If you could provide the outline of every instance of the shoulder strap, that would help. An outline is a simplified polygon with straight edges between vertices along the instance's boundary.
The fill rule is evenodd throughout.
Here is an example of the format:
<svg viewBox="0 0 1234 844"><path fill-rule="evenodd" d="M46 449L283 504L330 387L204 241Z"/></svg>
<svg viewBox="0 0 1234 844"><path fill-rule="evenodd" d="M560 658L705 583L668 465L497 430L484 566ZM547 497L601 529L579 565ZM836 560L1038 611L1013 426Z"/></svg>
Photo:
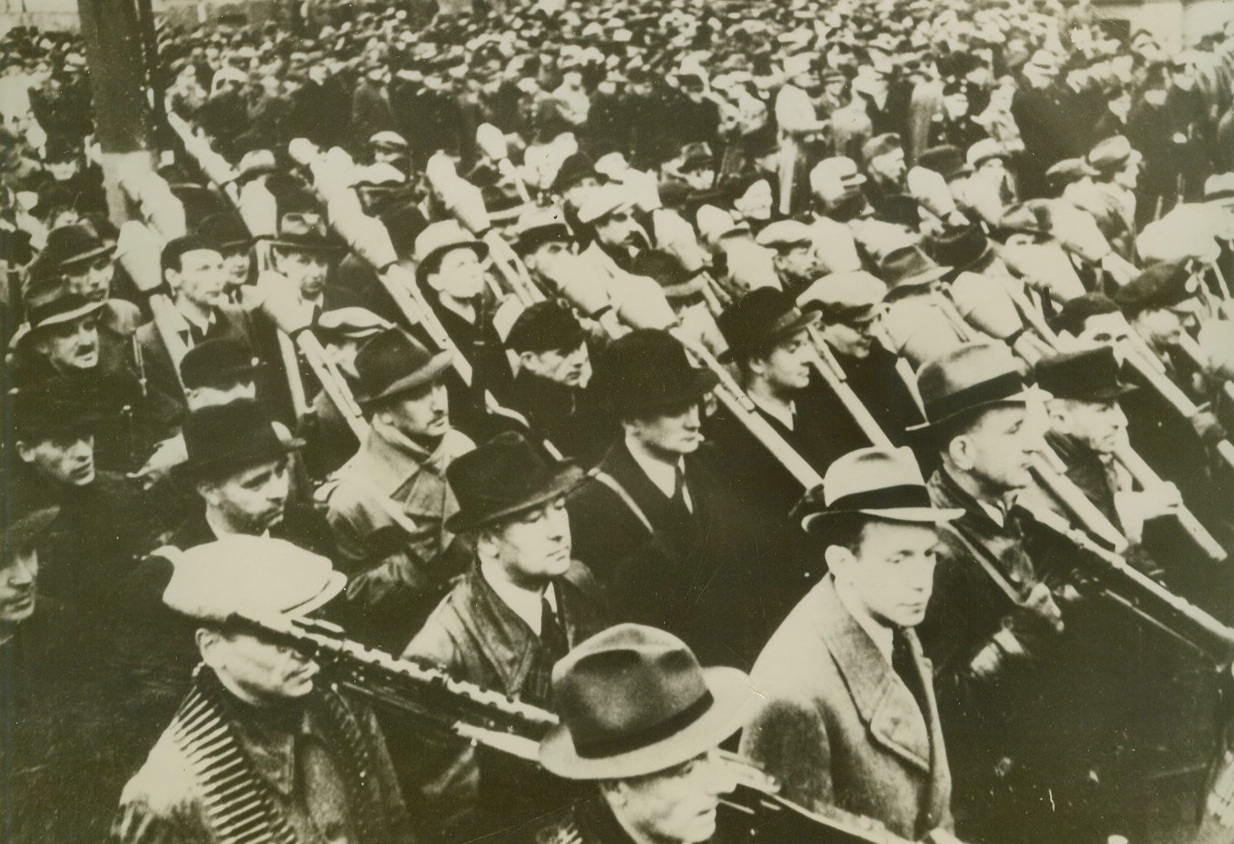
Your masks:
<svg viewBox="0 0 1234 844"><path fill-rule="evenodd" d="M591 473L594 478L614 492L626 505L650 533L655 533L652 523L627 490L614 478L609 474L601 470L597 469Z"/></svg>

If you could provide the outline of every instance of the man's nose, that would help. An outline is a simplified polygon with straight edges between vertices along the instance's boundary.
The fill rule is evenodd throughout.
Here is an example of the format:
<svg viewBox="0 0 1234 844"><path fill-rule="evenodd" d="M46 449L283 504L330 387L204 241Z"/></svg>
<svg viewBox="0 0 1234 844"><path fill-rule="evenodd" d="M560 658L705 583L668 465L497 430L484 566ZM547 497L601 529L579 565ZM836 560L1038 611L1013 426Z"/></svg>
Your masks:
<svg viewBox="0 0 1234 844"><path fill-rule="evenodd" d="M713 795L720 795L732 792L737 787L737 776L733 766L724 759L718 750L711 750L705 760L708 792Z"/></svg>

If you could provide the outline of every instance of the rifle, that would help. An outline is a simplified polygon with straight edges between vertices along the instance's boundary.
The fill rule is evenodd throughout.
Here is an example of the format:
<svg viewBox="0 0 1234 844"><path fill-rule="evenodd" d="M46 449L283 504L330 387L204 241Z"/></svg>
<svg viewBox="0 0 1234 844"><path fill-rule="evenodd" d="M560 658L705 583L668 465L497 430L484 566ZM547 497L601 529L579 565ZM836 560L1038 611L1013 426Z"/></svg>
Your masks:
<svg viewBox="0 0 1234 844"><path fill-rule="evenodd" d="M319 679L427 729L454 735L537 766L539 740L557 723L557 717L550 712L468 682L452 679L447 673L365 647L344 637L341 627L316 619L248 616L236 614L227 619L230 628L291 649L316 662L322 670ZM832 809L825 815L806 810L777 795L778 785L746 759L722 751L721 756L735 774L739 786L721 805L717 841L725 844L757 841L772 844L910 844L875 821ZM960 844L950 835L937 830L927 839L938 844Z"/></svg>
<svg viewBox="0 0 1234 844"><path fill-rule="evenodd" d="M1220 667L1229 666L1234 659L1234 630L1165 588L1133 567L1119 554L1103 547L1082 530L1076 529L1054 513L1033 511L1034 521L1052 532L1070 540L1077 548L1078 574L1099 587L1101 595L1128 610L1146 622L1209 658Z"/></svg>

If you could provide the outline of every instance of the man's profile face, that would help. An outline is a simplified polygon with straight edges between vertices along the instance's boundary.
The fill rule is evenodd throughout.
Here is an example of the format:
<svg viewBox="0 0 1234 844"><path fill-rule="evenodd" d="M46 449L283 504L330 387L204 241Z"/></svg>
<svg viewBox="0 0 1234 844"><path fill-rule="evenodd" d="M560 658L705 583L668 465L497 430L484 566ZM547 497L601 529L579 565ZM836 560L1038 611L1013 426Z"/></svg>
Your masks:
<svg viewBox="0 0 1234 844"><path fill-rule="evenodd" d="M588 350L585 343L581 343L578 347L572 350L548 350L541 352L524 352L520 357L522 367L532 374L549 381L569 387L583 387L590 373L590 363Z"/></svg>
<svg viewBox="0 0 1234 844"><path fill-rule="evenodd" d="M736 781L714 749L675 767L654 774L622 781L618 786L621 816L645 840L677 844L698 844L711 838L716 830L716 812L721 796L735 789Z"/></svg>
<svg viewBox="0 0 1234 844"><path fill-rule="evenodd" d="M1007 404L987 409L963 436L967 441L967 469L991 494L1001 494L1026 487L1032 483L1030 468L1034 454L1044 447L1041 426L1030 415L1028 407L1022 404Z"/></svg>
<svg viewBox="0 0 1234 844"><path fill-rule="evenodd" d="M892 627L914 627L923 620L932 591L939 541L935 525L875 520L865 526L855 551L839 548L828 549L828 562L838 582L844 584L875 620Z"/></svg>
<svg viewBox="0 0 1234 844"><path fill-rule="evenodd" d="M676 408L670 408L655 415L631 419L627 423L634 438L651 451L671 460L695 452L703 442L701 430L701 410L698 401Z"/></svg>
<svg viewBox="0 0 1234 844"><path fill-rule="evenodd" d="M872 315L857 316L849 320L824 324L821 335L831 348L843 356L858 359L867 358L873 349L874 340L872 332L877 316Z"/></svg>
<svg viewBox="0 0 1234 844"><path fill-rule="evenodd" d="M1070 435L1095 452L1102 454L1111 454L1123 441L1128 419L1117 401L1088 401L1065 399L1056 399L1051 407L1052 427L1062 433Z"/></svg>
<svg viewBox="0 0 1234 844"><path fill-rule="evenodd" d="M320 669L319 665L288 648L267 643L247 634L227 634L204 630L199 636L199 644L204 660L215 672L225 687L242 700L255 706L264 706L286 700L300 698L313 692L314 678Z"/></svg>
<svg viewBox="0 0 1234 844"><path fill-rule="evenodd" d="M222 479L199 484L199 492L209 505L223 513L232 526L249 535L260 535L281 521L290 489L290 476L286 458L278 458L241 469Z"/></svg>
<svg viewBox="0 0 1234 844"><path fill-rule="evenodd" d="M793 245L783 252L777 255L777 267L792 280L805 281L813 279L818 273L818 263L810 243Z"/></svg>
<svg viewBox="0 0 1234 844"><path fill-rule="evenodd" d="M532 587L552 578L564 575L570 566L572 543L569 519L563 496L545 504L522 513L489 532L484 540L490 543L497 561L512 581Z"/></svg>
<svg viewBox="0 0 1234 844"><path fill-rule="evenodd" d="M78 432L54 435L34 442L18 441L18 452L23 462L31 466L40 477L58 484L81 487L90 484L95 479L94 450L94 437L91 433Z"/></svg>
<svg viewBox="0 0 1234 844"><path fill-rule="evenodd" d="M524 262L531 272L540 274L551 279L562 278L561 267L573 253L568 241L549 241L538 246L524 257Z"/></svg>
<svg viewBox="0 0 1234 844"><path fill-rule="evenodd" d="M1183 336L1186 316L1180 309L1162 308L1144 311L1134 317L1132 323L1137 331L1149 345L1156 349L1161 350L1178 345Z"/></svg>
<svg viewBox="0 0 1234 844"><path fill-rule="evenodd" d="M15 550L10 557L0 563L0 629L8 625L16 625L28 619L34 613L36 597L36 582L38 570L38 553L32 546Z"/></svg>

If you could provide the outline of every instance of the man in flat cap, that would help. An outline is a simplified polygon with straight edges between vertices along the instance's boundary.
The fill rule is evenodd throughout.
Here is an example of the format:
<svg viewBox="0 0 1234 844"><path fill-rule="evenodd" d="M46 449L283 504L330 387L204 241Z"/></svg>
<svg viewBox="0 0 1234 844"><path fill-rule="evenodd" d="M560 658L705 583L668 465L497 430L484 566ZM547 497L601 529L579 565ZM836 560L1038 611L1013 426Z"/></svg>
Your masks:
<svg viewBox="0 0 1234 844"><path fill-rule="evenodd" d="M459 511L450 518L448 528L467 537L475 552L472 564L402 652L403 658L440 667L452 676L542 707L551 705L550 676L554 663L582 641L606 626L589 572L572 558L570 522L564 499L585 477L572 463L549 463L522 436L508 431L453 462L448 469L449 484L459 502ZM414 752L399 753L399 768L409 799L414 798L431 840L470 840L544 812L544 785L533 777L503 777L501 760L478 755L466 740L417 737Z"/></svg>
<svg viewBox="0 0 1234 844"><path fill-rule="evenodd" d="M176 344L188 349L207 340L227 337L251 348L252 338L247 315L239 306L227 304L224 297L228 278L222 256L214 244L200 237L186 236L170 240L162 251L163 278L170 288L178 320ZM138 329L135 342L140 346L137 364L152 386L186 405L185 392L165 342L159 335L159 330L152 321Z"/></svg>
<svg viewBox="0 0 1234 844"><path fill-rule="evenodd" d="M356 355L357 401L371 414L369 435L358 451L317 494L328 506L328 518L338 544L340 559L351 580L347 594L352 635L392 649L404 645L449 588L450 579L466 570L466 553L444 522L458 507L445 479L450 462L475 447L470 439L451 426L444 375L450 364L448 353L433 354L400 328L384 330L367 341Z"/></svg>
<svg viewBox="0 0 1234 844"><path fill-rule="evenodd" d="M578 459L588 465L597 462L607 444L598 441L602 438L591 399L584 388L593 376L587 332L569 308L556 302L539 302L531 305L516 318L506 338L506 347L519 356L518 372L513 383L510 406L526 418L530 426L530 439L546 440L568 457Z"/></svg>
<svg viewBox="0 0 1234 844"><path fill-rule="evenodd" d="M553 669L553 692L561 722L540 741L539 763L552 774L586 788L585 797L562 812L510 832L508 841L576 841L582 844L627 844L632 841L655 841L667 844L701 844L717 835L719 803L737 787L739 774L718 750L721 743L744 725L752 709L747 675L727 666L702 668L686 643L662 630L635 624L622 624L599 633L578 646Z"/></svg>
<svg viewBox="0 0 1234 844"><path fill-rule="evenodd" d="M814 252L814 235L810 226L795 220L783 220L770 223L759 232L755 240L758 244L774 251L773 265L782 288L790 297L797 297L819 274L818 262Z"/></svg>
<svg viewBox="0 0 1234 844"><path fill-rule="evenodd" d="M1202 308L1198 296L1201 290L1200 280L1184 262L1161 262L1149 266L1134 279L1116 292L1113 297L1130 324L1133 331L1165 370L1171 380L1198 402L1204 402L1204 392L1193 377L1196 373L1183 358L1178 345L1184 333L1193 328Z"/></svg>
<svg viewBox="0 0 1234 844"><path fill-rule="evenodd" d="M641 328L615 341L598 360L591 387L610 414L620 421L621 431L598 467L568 502L576 556L592 570L605 591L613 619L648 622L676 632L699 650L729 664L749 664L756 652L765 620L757 609L761 570L778 563L770 547L759 544L763 529L752 511L736 499L726 480L711 469L701 453L703 404L719 380L711 370L692 367L681 344L665 332Z"/></svg>
<svg viewBox="0 0 1234 844"><path fill-rule="evenodd" d="M1123 258L1133 263L1137 261L1135 244L1136 226L1136 190L1143 157L1123 135L1117 135L1100 141L1086 154L1085 163L1093 175L1068 186L1063 196L1091 214L1113 249Z"/></svg>
<svg viewBox="0 0 1234 844"><path fill-rule="evenodd" d="M818 338L826 345L831 357L839 366L847 382L892 442L904 445L906 428L924 421L915 399L898 368L898 358L875 337L887 289L886 285L868 273L858 270L828 274L810 286L798 299L799 306L805 311L817 311L820 315Z"/></svg>
<svg viewBox="0 0 1234 844"><path fill-rule="evenodd" d="M812 540L824 546L829 573L791 612L760 654L750 678L760 697L759 710L742 734L741 752L782 783L782 797L822 814L832 805L878 821L896 836L919 841L937 827L951 828L950 776L930 671L913 630L925 617L933 585L940 525L959 516L961 510L932 508L925 482L910 450L874 447L856 450L831 463L820 489L812 490L796 513Z"/></svg>
<svg viewBox="0 0 1234 844"><path fill-rule="evenodd" d="M233 616L303 618L322 608L346 586L346 577L332 568L330 560L273 538L231 536L181 553L163 597L168 607L196 624L195 640L202 661L184 703L123 793L111 837L120 842L187 841L230 842L240 829L263 829L281 840L413 841L406 812L382 734L371 712L317 679L321 667L308 658L235 626Z"/></svg>
<svg viewBox="0 0 1234 844"><path fill-rule="evenodd" d="M928 423L917 427L941 464L927 483L933 506L961 513L944 527L930 610L917 632L936 667L936 693L955 784L953 805L959 836L980 840L1005 839L1018 829L1033 841L1045 831L1060 840L1095 840L1132 830L1137 773L1124 763L1125 754L1137 753L1140 736L1135 701L1152 694L1138 670L1139 628L1113 606L1081 600L1069 573L1078 549L1067 539L1040 527L1020 494L1034 483L1033 457L1043 446L1042 392L1028 387L1006 346L970 342L925 363L918 376Z"/></svg>
<svg viewBox="0 0 1234 844"><path fill-rule="evenodd" d="M235 212L218 212L207 217L198 225L196 234L211 245L222 257L227 276L226 291L229 300L234 304L239 304L241 288L248 283L251 267L250 251L254 239L239 214Z"/></svg>

